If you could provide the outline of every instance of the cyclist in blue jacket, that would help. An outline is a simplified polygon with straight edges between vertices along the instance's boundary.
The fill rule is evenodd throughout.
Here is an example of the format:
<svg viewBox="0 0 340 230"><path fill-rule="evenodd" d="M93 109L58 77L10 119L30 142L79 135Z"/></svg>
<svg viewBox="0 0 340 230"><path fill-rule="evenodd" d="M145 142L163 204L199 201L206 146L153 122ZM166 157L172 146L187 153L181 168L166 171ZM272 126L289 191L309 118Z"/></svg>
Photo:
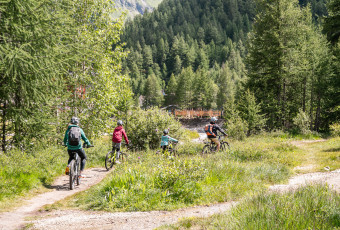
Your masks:
<svg viewBox="0 0 340 230"><path fill-rule="evenodd" d="M163 131L163 135L161 139L161 147L163 150L163 152L168 148L169 142L170 141L177 143L178 143L178 140L177 140L173 138L168 135L169 133L169 132L167 129Z"/></svg>

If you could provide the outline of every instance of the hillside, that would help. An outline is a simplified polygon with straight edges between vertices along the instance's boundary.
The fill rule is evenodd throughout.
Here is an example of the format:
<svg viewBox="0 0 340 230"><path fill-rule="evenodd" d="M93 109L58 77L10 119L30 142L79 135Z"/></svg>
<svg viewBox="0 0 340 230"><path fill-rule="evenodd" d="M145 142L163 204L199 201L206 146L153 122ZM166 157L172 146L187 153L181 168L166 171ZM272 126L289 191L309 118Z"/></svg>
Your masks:
<svg viewBox="0 0 340 230"><path fill-rule="evenodd" d="M133 90L136 96L144 95L143 106L161 105L163 99L159 92L162 88L167 95L164 104L170 104L175 103L183 107L206 108L221 108L222 104L216 100L218 91L225 91L228 86L230 94L235 90L244 77L244 65L242 59L245 55L243 42L251 27L251 20L254 16L254 5L252 0L242 0L232 1L228 0L212 1L190 0L186 1L172 0L166 0L161 3L155 11L136 17L132 20L127 22L122 39L126 43L130 54L123 69L131 76ZM185 93L188 89L195 90L203 93L195 97L190 93ZM228 80L221 78L220 72L224 72ZM232 82L227 86L220 83L227 81ZM175 99L170 95L176 95ZM206 79L202 82L202 77Z"/></svg>
<svg viewBox="0 0 340 230"><path fill-rule="evenodd" d="M158 6L158 4L163 0L115 0L115 5L119 10L126 11L128 12L128 16L130 17L134 17L135 15L144 14L145 10L152 11L154 8Z"/></svg>

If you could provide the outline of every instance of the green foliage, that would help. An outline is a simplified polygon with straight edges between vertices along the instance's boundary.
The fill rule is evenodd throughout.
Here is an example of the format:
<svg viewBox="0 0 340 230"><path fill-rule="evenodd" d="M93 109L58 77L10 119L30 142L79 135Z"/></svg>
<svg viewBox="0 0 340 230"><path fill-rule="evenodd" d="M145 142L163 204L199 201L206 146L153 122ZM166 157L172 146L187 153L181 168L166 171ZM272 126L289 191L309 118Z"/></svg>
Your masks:
<svg viewBox="0 0 340 230"><path fill-rule="evenodd" d="M298 114L297 115L293 120L294 124L297 128L300 134L306 134L310 133L310 122L311 124L310 118L307 113L303 111L300 109Z"/></svg>
<svg viewBox="0 0 340 230"><path fill-rule="evenodd" d="M334 44L336 44L339 40L340 35L338 29L339 31L340 25L340 5L339 1L335 0L332 0L328 1L327 7L329 15L325 17L324 24L324 31L327 35L328 40L329 40Z"/></svg>
<svg viewBox="0 0 340 230"><path fill-rule="evenodd" d="M146 79L146 80L144 88L144 96L145 94L144 102L144 106L147 108L153 106L159 106L162 104L163 98L162 91L161 87L159 83L159 79L153 74Z"/></svg>
<svg viewBox="0 0 340 230"><path fill-rule="evenodd" d="M249 76L247 85L256 97L256 101L261 102L261 109L264 113L267 119L267 124L270 129L277 128L282 128L287 129L291 128L294 118L300 109L309 112L309 115L313 120L314 125L313 130L319 130L321 126L322 122L320 111L324 111L324 100L328 100L325 94L328 90L329 86L326 82L330 80L331 75L329 49L325 38L317 27L312 23L312 16L309 8L300 8L297 0L264 1L260 0L257 3L258 14L255 21L254 28L250 36L247 62Z"/></svg>
<svg viewBox="0 0 340 230"><path fill-rule="evenodd" d="M226 121L225 125L227 129L227 132L229 136L238 140L243 140L245 139L248 132L248 129L246 121L245 121L240 117L238 115L234 116Z"/></svg>
<svg viewBox="0 0 340 230"><path fill-rule="evenodd" d="M330 125L330 129L332 136L340 136L340 123L334 123Z"/></svg>
<svg viewBox="0 0 340 230"><path fill-rule="evenodd" d="M75 115L80 117L86 134L90 136L101 133L110 117L120 111L127 111L131 97L128 78L119 74L121 66L121 60L125 55L120 44L120 34L123 22L123 17L115 20L111 18L114 8L110 0L92 0L88 1L76 0L51 1L47 0L39 1L35 0L15 1L1 1L0 6L1 14L0 29L1 33L0 54L0 65L1 85L0 94L2 137L2 151L12 148L28 149L30 144L42 139L47 142L55 143L56 139L63 134L66 122L70 117Z"/></svg>
<svg viewBox="0 0 340 230"><path fill-rule="evenodd" d="M185 2L171 0L162 3L151 13L145 13L142 17L138 16L126 23L125 32L122 37L131 53L124 64L125 73L130 73L132 80L136 81L135 85L139 85L143 80L147 79L152 72L160 79L164 80L166 85L170 85L171 93L167 95L166 105L176 103L185 108L192 108L215 109L222 106L216 94L218 90L217 85L225 83L218 82L218 78L209 76L209 80L204 80L211 72L222 69L226 61L230 61L229 67L233 70L233 77L229 76L232 82L244 77L244 65L242 59L245 53L241 40L245 38L245 34L250 30L249 19L253 18L253 2L248 0L224 1L215 2L210 0L203 2L192 0ZM133 87L136 95L146 94L137 87ZM173 82L169 80L171 76L175 76L177 81L175 90ZM222 94L231 94L223 89ZM199 94L194 98L193 92ZM182 81L188 77L192 79Z"/></svg>
<svg viewBox="0 0 340 230"><path fill-rule="evenodd" d="M171 115L167 111L161 110L157 108L151 108L153 109L145 110L137 109L132 111L128 116L125 128L127 132L128 137L134 147L140 149L146 149L150 148L152 149L160 147L160 142L162 134L164 129L169 129L169 135L176 139L181 139L182 133L181 124Z"/></svg>
<svg viewBox="0 0 340 230"><path fill-rule="evenodd" d="M245 122L246 120L248 127L248 135L256 133L262 130L265 126L266 120L262 114L260 114L261 110L261 105L257 104L255 98L254 94L247 90L243 96L242 97L238 106L238 110L240 111L240 115Z"/></svg>
<svg viewBox="0 0 340 230"><path fill-rule="evenodd" d="M238 140L243 140L245 139L248 132L248 125L246 121L241 118L238 111L236 106L234 97L232 97L227 101L225 102L224 107L224 112L225 126L227 130L228 135L232 138L234 138Z"/></svg>

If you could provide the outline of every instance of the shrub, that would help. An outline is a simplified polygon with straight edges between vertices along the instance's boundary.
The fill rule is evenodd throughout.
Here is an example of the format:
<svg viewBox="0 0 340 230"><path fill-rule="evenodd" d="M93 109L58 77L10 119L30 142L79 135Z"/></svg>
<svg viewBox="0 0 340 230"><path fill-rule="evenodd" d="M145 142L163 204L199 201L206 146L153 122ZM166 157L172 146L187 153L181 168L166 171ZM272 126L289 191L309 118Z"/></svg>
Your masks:
<svg viewBox="0 0 340 230"><path fill-rule="evenodd" d="M300 134L308 134L310 133L310 129L309 129L311 121L310 118L307 113L306 113L300 109L298 114L297 115L293 120L293 122L297 129Z"/></svg>
<svg viewBox="0 0 340 230"><path fill-rule="evenodd" d="M238 116L237 116L229 119L226 123L227 132L229 135L229 136L238 140L244 140L246 137L247 131L248 133L247 123Z"/></svg>
<svg viewBox="0 0 340 230"><path fill-rule="evenodd" d="M334 124L330 125L330 129L332 137L333 136L340 136L340 123L332 123Z"/></svg>
<svg viewBox="0 0 340 230"><path fill-rule="evenodd" d="M131 141L133 146L140 149L156 148L160 146L160 142L162 134L164 129L169 129L169 135L176 139L180 139L182 135L183 131L181 128L181 124L171 115L167 112L163 110L156 108L151 109L147 110L136 109L128 116L127 123L125 127L127 132L128 137Z"/></svg>

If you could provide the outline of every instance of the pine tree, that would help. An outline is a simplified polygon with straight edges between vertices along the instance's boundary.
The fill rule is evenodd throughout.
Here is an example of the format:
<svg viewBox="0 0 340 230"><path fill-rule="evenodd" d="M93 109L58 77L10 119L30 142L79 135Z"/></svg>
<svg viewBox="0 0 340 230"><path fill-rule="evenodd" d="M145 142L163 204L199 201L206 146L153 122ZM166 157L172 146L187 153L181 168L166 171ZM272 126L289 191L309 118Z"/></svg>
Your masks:
<svg viewBox="0 0 340 230"><path fill-rule="evenodd" d="M248 90L247 90L241 99L241 100L238 106L238 110L240 111L240 116L243 120L247 122L248 135L253 134L259 131L265 127L265 121L264 117L261 113L261 107L260 105L256 103L255 95Z"/></svg>
<svg viewBox="0 0 340 230"><path fill-rule="evenodd" d="M174 75L172 74L169 81L167 86L166 89L166 104L169 105L173 105L176 100L177 81Z"/></svg>
<svg viewBox="0 0 340 230"><path fill-rule="evenodd" d="M159 79L153 74L146 79L144 90L144 94L145 98L144 107L148 108L154 106L159 106L162 104L163 98L162 90L160 85L159 80Z"/></svg>

